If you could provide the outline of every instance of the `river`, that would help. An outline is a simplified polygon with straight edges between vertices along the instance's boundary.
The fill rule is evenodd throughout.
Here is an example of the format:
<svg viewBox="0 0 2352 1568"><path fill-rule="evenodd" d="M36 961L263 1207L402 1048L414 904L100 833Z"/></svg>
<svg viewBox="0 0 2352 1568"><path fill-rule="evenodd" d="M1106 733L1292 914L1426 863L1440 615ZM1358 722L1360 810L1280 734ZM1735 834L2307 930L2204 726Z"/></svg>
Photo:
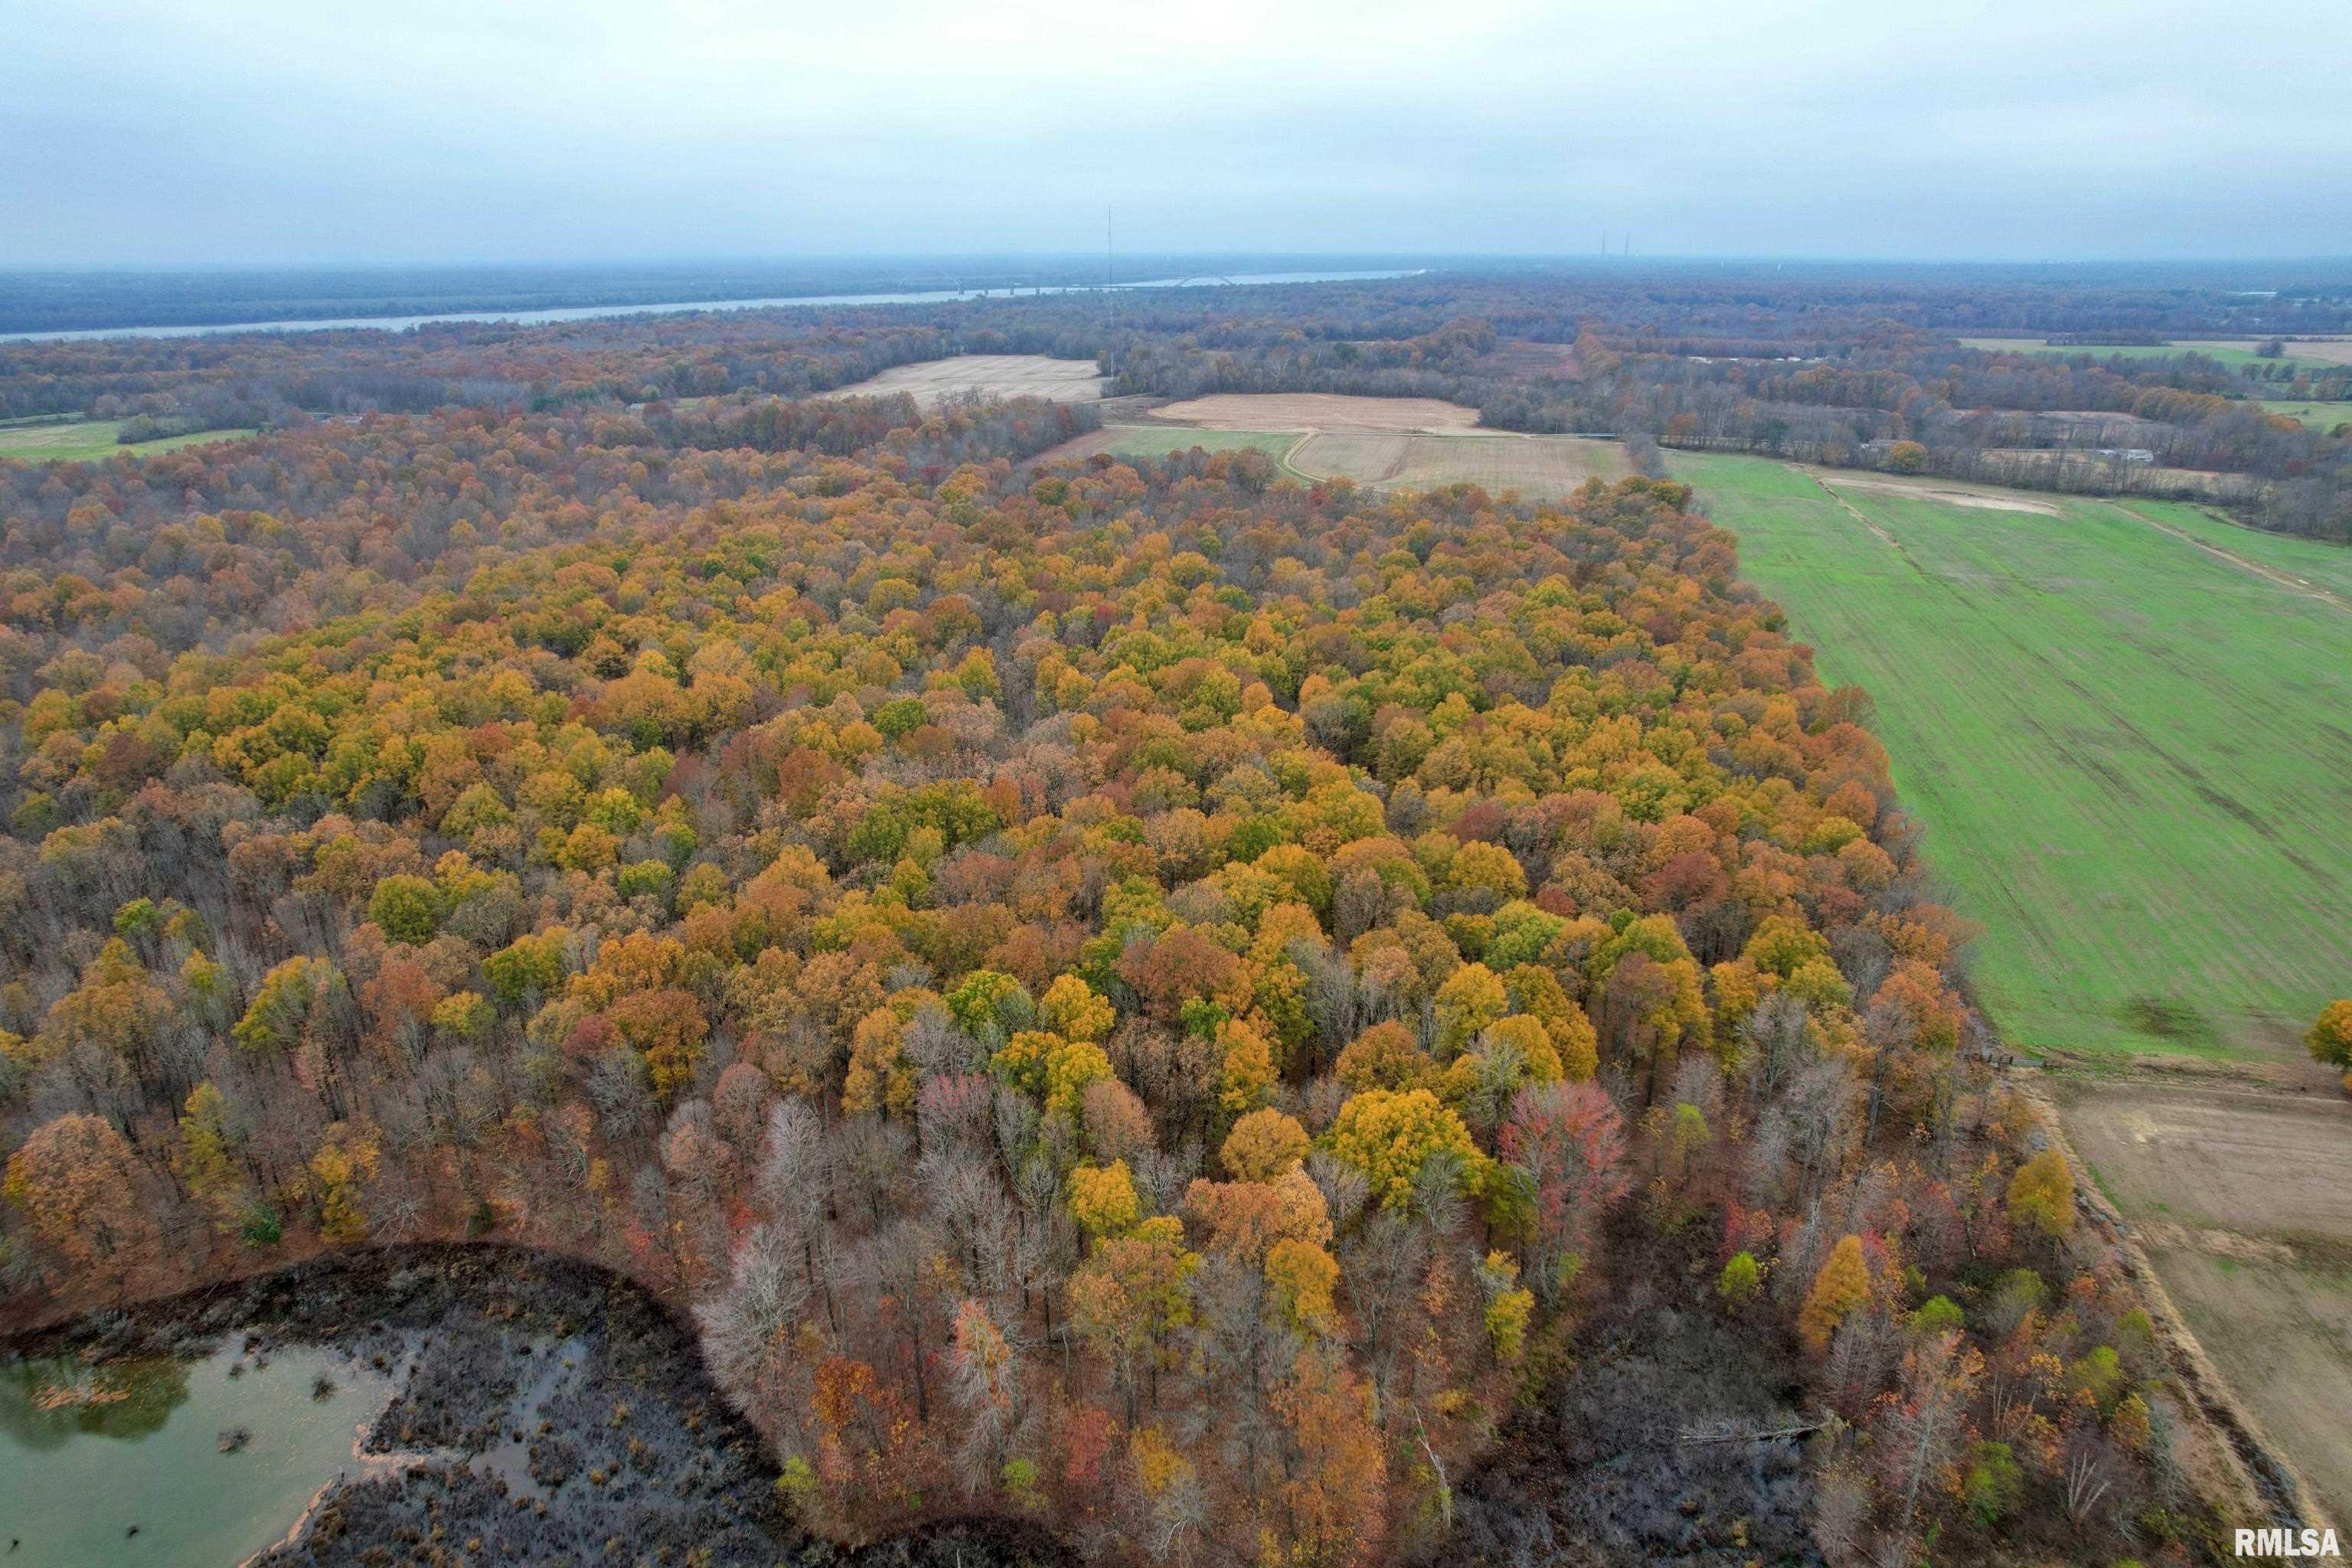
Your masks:
<svg viewBox="0 0 2352 1568"><path fill-rule="evenodd" d="M428 324L463 322L508 322L525 325L633 315L776 308L824 308L948 302L970 300L1161 288L1240 286L1382 279L1414 276L1423 268L1241 274L1057 288L949 290L691 301L375 317L265 321L236 323L108 328L0 334L0 342L75 342L111 338L177 338L239 332L352 330L403 331Z"/></svg>

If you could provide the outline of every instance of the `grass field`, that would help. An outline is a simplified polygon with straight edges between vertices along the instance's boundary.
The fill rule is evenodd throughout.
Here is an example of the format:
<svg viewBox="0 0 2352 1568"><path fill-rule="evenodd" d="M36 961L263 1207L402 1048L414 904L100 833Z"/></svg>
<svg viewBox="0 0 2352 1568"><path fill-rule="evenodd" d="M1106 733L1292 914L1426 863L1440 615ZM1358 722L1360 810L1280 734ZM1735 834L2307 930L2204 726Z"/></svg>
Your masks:
<svg viewBox="0 0 2352 1568"><path fill-rule="evenodd" d="M2177 340L2163 345L2105 345L2074 346L2053 345L2030 338L1960 338L1962 346L1989 350L2062 355L2087 354L2101 360L2112 357L2147 358L2198 353L2235 369L2279 363L2281 360L2264 360L2253 353L2256 345L2252 340ZM2318 368L2352 363L2352 342L2289 342L2282 358L2286 363Z"/></svg>
<svg viewBox="0 0 2352 1568"><path fill-rule="evenodd" d="M2327 433L2339 424L2352 423L2352 402L2315 402L2308 400L2265 400L2262 405L2266 412L2296 418L2308 429Z"/></svg>
<svg viewBox="0 0 2352 1568"><path fill-rule="evenodd" d="M1207 430L1118 425L1106 426L1074 438L1038 456L1034 462L1055 461L1105 452L1122 457L1159 458L1197 447L1211 452L1245 448L1260 450L1278 460L1300 440L1297 433Z"/></svg>
<svg viewBox="0 0 2352 1568"><path fill-rule="evenodd" d="M125 445L116 440L123 422L79 420L60 423L9 422L0 425L0 459L17 458L31 461L98 460L121 455L142 456L172 450L180 447L250 436L257 432L250 428L208 431Z"/></svg>
<svg viewBox="0 0 2352 1568"><path fill-rule="evenodd" d="M2294 1058L2309 1019L2352 978L2352 553L2228 526L2190 505L2046 495L1852 476L1842 485L1771 459L1676 455L1674 467L1739 539L1745 573L1783 605L1830 679L1869 689L1905 804L1925 824L1929 863L1960 910L1987 928L1974 952L1979 1000L2015 1047Z"/></svg>

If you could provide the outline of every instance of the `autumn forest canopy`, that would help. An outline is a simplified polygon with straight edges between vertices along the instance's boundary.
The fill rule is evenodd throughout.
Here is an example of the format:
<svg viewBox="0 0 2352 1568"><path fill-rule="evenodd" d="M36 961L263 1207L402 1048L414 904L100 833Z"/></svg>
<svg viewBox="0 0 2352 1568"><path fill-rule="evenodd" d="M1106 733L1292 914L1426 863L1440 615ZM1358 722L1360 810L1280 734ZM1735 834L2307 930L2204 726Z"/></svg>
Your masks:
<svg viewBox="0 0 2352 1568"><path fill-rule="evenodd" d="M1937 901L1859 689L1830 689L1684 485L1640 476L1538 505L1462 485L1413 495L1297 481L1262 451L1050 458L1099 419L1091 405L821 396L888 366L962 352L1099 356L1119 395L1324 389L1456 396L1511 429L1609 429L1693 445L1840 444L1853 462L1967 460L1966 408L2139 410L2260 478L2274 523L2340 524L2344 442L2248 419L2239 374L2183 361L2042 360L1950 347L1959 293L1838 296L1833 335L1763 283L1683 302L1612 283L1570 305L1508 281L1374 285L1264 296L880 312L0 347L0 413L200 412L263 435L108 463L0 464L0 1294L25 1321L376 1242L495 1237L593 1259L691 1313L713 1373L770 1444L779 1513L845 1542L961 1514L1020 1519L1098 1562L1512 1562L1538 1540L1603 1560L1991 1561L2008 1550L2202 1562L2215 1518L2188 1479L2152 1324L1968 996L1965 923ZM1604 1410L1593 1379L1619 1356L1644 1407ZM1541 1487L1498 1484L1533 1446ZM1531 373L1512 344L1570 351Z"/></svg>

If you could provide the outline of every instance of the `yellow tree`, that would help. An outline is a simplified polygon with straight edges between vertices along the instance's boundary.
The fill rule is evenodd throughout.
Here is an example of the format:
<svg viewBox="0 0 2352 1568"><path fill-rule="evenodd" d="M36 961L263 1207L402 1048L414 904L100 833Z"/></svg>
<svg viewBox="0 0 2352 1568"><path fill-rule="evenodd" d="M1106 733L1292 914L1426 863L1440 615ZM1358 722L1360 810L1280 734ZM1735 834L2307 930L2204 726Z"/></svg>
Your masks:
<svg viewBox="0 0 2352 1568"><path fill-rule="evenodd" d="M1304 1128L1294 1118L1269 1107L1250 1112L1238 1120L1220 1150L1220 1161L1234 1181L1249 1183L1270 1182L1302 1162L1311 1146Z"/></svg>
<svg viewBox="0 0 2352 1568"><path fill-rule="evenodd" d="M1848 1234L1838 1242L1816 1276L1798 1319L1799 1335L1816 1355L1824 1352L1836 1330L1853 1310L1868 1301L1872 1283L1860 1237Z"/></svg>
<svg viewBox="0 0 2352 1568"><path fill-rule="evenodd" d="M1270 1098L1278 1078L1270 1044L1261 1032L1242 1021L1230 1021L1218 1026L1217 1040L1223 1060L1220 1079L1220 1102L1228 1112L1244 1113L1264 1105Z"/></svg>
<svg viewBox="0 0 2352 1568"><path fill-rule="evenodd" d="M310 1164L319 1206L320 1234L329 1240L349 1243L365 1240L370 1226L361 1202L362 1186L376 1172L380 1154L374 1141L345 1122L329 1125Z"/></svg>
<svg viewBox="0 0 2352 1568"><path fill-rule="evenodd" d="M1415 1178L1431 1158L1451 1154L1467 1162L1476 1159L1476 1149L1462 1120L1426 1089L1405 1091L1370 1090L1352 1097L1342 1107L1326 1140L1331 1154L1362 1173L1383 1208L1402 1209L1411 1203Z"/></svg>
<svg viewBox="0 0 2352 1568"><path fill-rule="evenodd" d="M2060 1239L2071 1231L2076 1219L2072 1173L2063 1155L2054 1148L2047 1148L2025 1162L2016 1172L2007 1190L2006 1205L2012 1226L2032 1228L2052 1240Z"/></svg>
<svg viewBox="0 0 2352 1568"><path fill-rule="evenodd" d="M241 1140L230 1122L227 1100L210 1080L199 1084L187 1098L178 1125L181 1139L178 1170L191 1191L226 1211L234 1206L245 1185L236 1167L235 1155Z"/></svg>
<svg viewBox="0 0 2352 1568"><path fill-rule="evenodd" d="M2305 1039L2311 1055L2316 1060L2352 1072L2352 999L2339 999L2330 1003L2321 1013Z"/></svg>

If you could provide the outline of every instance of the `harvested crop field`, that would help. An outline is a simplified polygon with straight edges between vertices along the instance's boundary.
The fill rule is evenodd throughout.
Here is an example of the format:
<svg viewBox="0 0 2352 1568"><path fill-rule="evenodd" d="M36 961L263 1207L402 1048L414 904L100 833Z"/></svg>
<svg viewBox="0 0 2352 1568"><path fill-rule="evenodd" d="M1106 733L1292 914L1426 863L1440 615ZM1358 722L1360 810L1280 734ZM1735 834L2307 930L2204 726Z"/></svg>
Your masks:
<svg viewBox="0 0 2352 1568"><path fill-rule="evenodd" d="M1877 476L1877 489L1761 458L1675 455L1673 469L1739 541L1743 573L1780 602L1828 679L1867 689L1905 806L1926 828L1925 855L1948 902L1986 929L1972 951L1978 1000L2019 1049L2303 1059L2300 1034L2352 973L2351 846L2338 826L2352 816L2351 731L2352 551L2224 527L2190 504L2022 493L2015 510L1990 510Z"/></svg>
<svg viewBox="0 0 2352 1568"><path fill-rule="evenodd" d="M1475 409L1432 398L1396 398L1318 394L1240 395L1220 394L1168 404L1151 413L1153 420L1232 430L1274 431L1437 432L1474 428L1479 417Z"/></svg>
<svg viewBox="0 0 2352 1568"><path fill-rule="evenodd" d="M971 355L898 365L863 382L834 390L828 396L877 395L901 392L912 395L924 408L960 393L974 392L990 396L1034 396L1055 402L1089 402L1100 399L1106 382L1095 362L1034 355Z"/></svg>
<svg viewBox="0 0 2352 1568"><path fill-rule="evenodd" d="M2086 1176L2122 1211L2188 1327L2284 1456L2304 1475L2328 1519L2352 1519L2352 1447L2342 1442L2342 1413L2352 1405L2352 1215L2342 1196L2352 1185L2352 1108L2332 1094L2300 1094L2227 1083L2169 1082L2142 1075L2123 1080L2055 1080L2051 1086Z"/></svg>
<svg viewBox="0 0 2352 1568"><path fill-rule="evenodd" d="M1319 432L1304 441L1287 458L1291 468L1315 478L1343 478L1382 488L1419 489L1458 483L1474 483L1495 494L1515 489L1528 499L1551 499L1571 492L1592 476L1612 480L1630 472L1622 447L1615 442L1567 437L1384 435Z"/></svg>

